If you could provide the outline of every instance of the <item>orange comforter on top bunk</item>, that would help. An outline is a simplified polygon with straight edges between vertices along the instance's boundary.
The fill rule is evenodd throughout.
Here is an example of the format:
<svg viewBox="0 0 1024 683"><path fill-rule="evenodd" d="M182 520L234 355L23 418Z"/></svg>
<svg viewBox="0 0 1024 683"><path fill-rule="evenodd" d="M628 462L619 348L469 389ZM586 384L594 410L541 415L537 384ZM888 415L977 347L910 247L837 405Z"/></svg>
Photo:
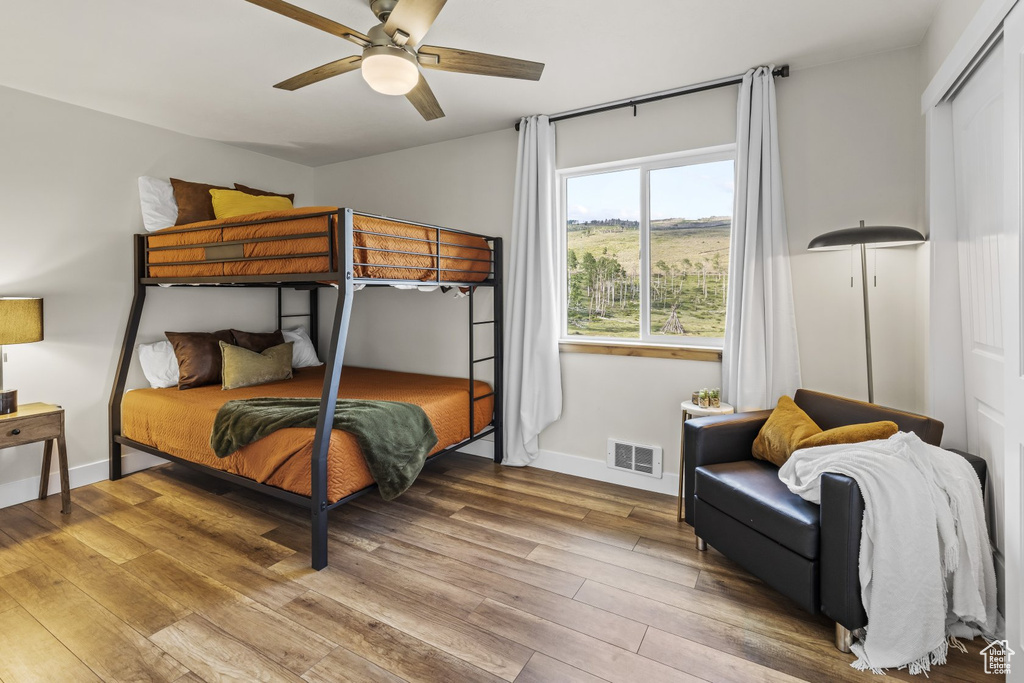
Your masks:
<svg viewBox="0 0 1024 683"><path fill-rule="evenodd" d="M306 214L339 210L335 207L305 207L177 226L154 232L147 236L149 277L217 277L239 275L312 274L330 272L327 231L336 216L300 217ZM437 229L357 214L353 218L353 256L356 278L422 281L437 281L440 266L440 282L480 282L487 279L490 269L491 249L483 238L445 230L440 231L440 260L438 264ZM224 227L242 222L270 219L287 218L281 221ZM237 244L230 244L240 240L260 240ZM336 256L338 252L336 244L330 247ZM320 232L317 236L296 237Z"/></svg>
<svg viewBox="0 0 1024 683"><path fill-rule="evenodd" d="M181 391L176 388L132 390L125 395L122 408L122 432L125 437L178 457L307 496L311 493L311 457L315 430L311 428L282 429L224 458L215 455L209 443L214 420L219 409L227 401L265 396L282 397L320 397L325 372L321 367L300 369L293 379L243 389L223 390L219 384ZM432 454L470 437L468 380L354 367L344 367L338 397L409 402L421 406L433 425L438 441ZM332 503L372 484L373 480L355 437L347 432L333 429L328 456L328 499ZM494 398L489 397L475 402L474 425L478 432L491 422ZM490 394L491 387L483 382L475 382L475 396Z"/></svg>

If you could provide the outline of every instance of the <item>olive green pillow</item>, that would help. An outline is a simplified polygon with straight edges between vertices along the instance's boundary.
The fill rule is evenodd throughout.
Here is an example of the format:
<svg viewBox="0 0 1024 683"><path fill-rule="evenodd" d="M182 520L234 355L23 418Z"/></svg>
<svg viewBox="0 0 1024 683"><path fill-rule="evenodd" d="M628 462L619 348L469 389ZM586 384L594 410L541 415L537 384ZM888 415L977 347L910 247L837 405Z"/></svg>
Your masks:
<svg viewBox="0 0 1024 683"><path fill-rule="evenodd" d="M756 458L768 461L780 467L787 461L792 453L799 448L802 441L823 431L789 396L781 396L777 405L755 439L751 453Z"/></svg>
<svg viewBox="0 0 1024 683"><path fill-rule="evenodd" d="M258 385L292 378L292 351L293 341L271 347L259 353L220 341L222 360L222 389L226 390Z"/></svg>

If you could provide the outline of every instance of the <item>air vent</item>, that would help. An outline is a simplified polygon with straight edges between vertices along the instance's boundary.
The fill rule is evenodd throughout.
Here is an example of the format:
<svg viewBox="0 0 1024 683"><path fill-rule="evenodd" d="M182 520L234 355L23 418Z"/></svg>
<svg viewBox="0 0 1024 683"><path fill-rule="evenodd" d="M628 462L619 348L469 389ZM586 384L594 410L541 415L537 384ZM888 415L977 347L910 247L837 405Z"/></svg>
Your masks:
<svg viewBox="0 0 1024 683"><path fill-rule="evenodd" d="M608 467L637 473L658 478L662 477L662 447L652 446L608 439L607 461Z"/></svg>

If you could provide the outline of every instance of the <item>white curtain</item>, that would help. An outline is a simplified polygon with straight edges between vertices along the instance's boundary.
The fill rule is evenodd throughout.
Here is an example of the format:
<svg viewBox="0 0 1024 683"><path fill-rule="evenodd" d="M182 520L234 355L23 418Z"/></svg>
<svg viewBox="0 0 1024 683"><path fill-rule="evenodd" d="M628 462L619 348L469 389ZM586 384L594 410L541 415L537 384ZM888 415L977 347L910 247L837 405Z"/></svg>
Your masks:
<svg viewBox="0 0 1024 683"><path fill-rule="evenodd" d="M793 394L801 383L780 162L775 89L771 66L748 70L741 86L738 109L736 183L726 329L723 353L723 398L740 411L774 407L780 396Z"/></svg>
<svg viewBox="0 0 1024 683"><path fill-rule="evenodd" d="M505 333L506 362L504 391L505 411L504 464L522 466L531 463L539 453L538 434L561 416L562 398L558 344L559 332L558 287L556 262L555 129L546 116L522 118L520 125L510 255Z"/></svg>

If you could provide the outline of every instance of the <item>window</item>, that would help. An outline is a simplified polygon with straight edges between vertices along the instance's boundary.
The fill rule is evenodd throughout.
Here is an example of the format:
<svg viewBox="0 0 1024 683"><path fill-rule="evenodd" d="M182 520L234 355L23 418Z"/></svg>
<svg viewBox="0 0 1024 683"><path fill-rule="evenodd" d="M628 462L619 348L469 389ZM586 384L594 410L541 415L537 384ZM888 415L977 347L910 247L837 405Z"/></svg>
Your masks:
<svg viewBox="0 0 1024 683"><path fill-rule="evenodd" d="M564 226L561 248L562 277L563 339L568 341L595 340L691 345L720 345L724 336L734 184L734 149L732 145L679 154L560 171L560 207Z"/></svg>

